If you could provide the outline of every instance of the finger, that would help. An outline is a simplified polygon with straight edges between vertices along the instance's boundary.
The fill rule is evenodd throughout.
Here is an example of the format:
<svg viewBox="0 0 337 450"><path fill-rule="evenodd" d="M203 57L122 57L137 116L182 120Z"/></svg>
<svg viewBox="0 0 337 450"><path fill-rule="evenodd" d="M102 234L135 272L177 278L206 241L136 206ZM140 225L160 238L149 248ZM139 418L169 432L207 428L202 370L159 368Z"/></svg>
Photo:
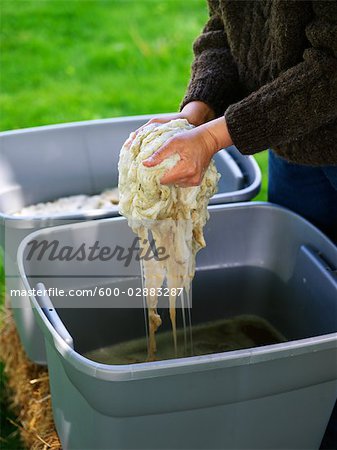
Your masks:
<svg viewBox="0 0 337 450"><path fill-rule="evenodd" d="M129 138L124 142L123 147L126 148L128 150L130 149L131 143L132 142L130 138Z"/></svg>
<svg viewBox="0 0 337 450"><path fill-rule="evenodd" d="M156 123L164 123L168 121L169 121L169 119L161 118L153 118L151 119L143 125L137 129L133 132L134 136L133 138L137 136L136 135L146 127L149 125Z"/></svg>
<svg viewBox="0 0 337 450"><path fill-rule="evenodd" d="M123 146L127 149L129 150L133 141L135 137L135 132L131 132L129 136L125 142L124 142Z"/></svg>
<svg viewBox="0 0 337 450"><path fill-rule="evenodd" d="M140 132L150 123L148 121L147 123L135 130L134 132L130 133L130 136L131 140L134 140L139 133Z"/></svg>
<svg viewBox="0 0 337 450"><path fill-rule="evenodd" d="M166 115L162 117L155 117L149 120L146 125L153 123L166 123L170 121L181 117L180 116L179 114L173 114L171 115Z"/></svg>
<svg viewBox="0 0 337 450"><path fill-rule="evenodd" d="M139 133L147 126L154 123L164 123L168 120L154 118L152 119L151 119L143 125L134 131L130 133L130 134L127 140L124 145L127 147L125 148L130 148L131 145L134 140Z"/></svg>
<svg viewBox="0 0 337 450"><path fill-rule="evenodd" d="M159 164L163 161L168 157L176 153L176 151L173 145L168 144L163 146L157 151L150 156L150 157L143 161L143 165L147 167L153 167Z"/></svg>
<svg viewBox="0 0 337 450"><path fill-rule="evenodd" d="M150 122L149 120L148 124L155 123L165 123L169 121L171 119L166 117L164 119L164 117L162 118L154 118L150 119Z"/></svg>
<svg viewBox="0 0 337 450"><path fill-rule="evenodd" d="M159 118L152 118L147 122L136 130L135 129L133 140L138 134L138 133L144 130L144 128L152 124L159 123L161 124L169 121L169 119Z"/></svg>
<svg viewBox="0 0 337 450"><path fill-rule="evenodd" d="M183 167L181 163L179 163L170 170L166 172L160 180L160 183L164 185L179 184L183 181L185 183L188 178L185 168Z"/></svg>
<svg viewBox="0 0 337 450"><path fill-rule="evenodd" d="M202 182L197 179L183 179L185 180L181 180L177 185L180 187L195 187L200 185L201 183Z"/></svg>
<svg viewBox="0 0 337 450"><path fill-rule="evenodd" d="M184 188L189 187L190 187L190 183L189 179L182 179L178 182L174 183L175 186Z"/></svg>
<svg viewBox="0 0 337 450"><path fill-rule="evenodd" d="M175 186L182 188L186 188L195 187L194 183L192 186L187 180L186 182L182 182L174 184L177 185Z"/></svg>
<svg viewBox="0 0 337 450"><path fill-rule="evenodd" d="M187 187L198 186L202 180L197 169L190 166L191 165L186 165L186 162L181 161L163 176L160 180L161 184L174 184L181 187Z"/></svg>
<svg viewBox="0 0 337 450"><path fill-rule="evenodd" d="M130 148L131 145L134 140L139 133L147 126L154 123L158 123L162 124L166 123L175 118L175 116L172 116L172 118L165 116L166 117L158 118L152 118L147 122L143 125L134 131L130 133L129 137L125 143L126 148Z"/></svg>
<svg viewBox="0 0 337 450"><path fill-rule="evenodd" d="M152 119L151 119L143 125L134 131L130 133L129 138L132 142L140 132L143 131L144 128L152 123Z"/></svg>

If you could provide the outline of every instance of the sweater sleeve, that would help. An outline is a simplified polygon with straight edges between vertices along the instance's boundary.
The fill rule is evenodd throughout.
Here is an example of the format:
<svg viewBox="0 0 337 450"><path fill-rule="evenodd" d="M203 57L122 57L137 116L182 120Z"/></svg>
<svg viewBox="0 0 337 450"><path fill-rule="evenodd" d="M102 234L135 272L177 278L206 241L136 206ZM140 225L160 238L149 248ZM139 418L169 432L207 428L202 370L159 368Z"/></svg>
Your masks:
<svg viewBox="0 0 337 450"><path fill-rule="evenodd" d="M217 116L222 115L228 106L240 98L238 94L239 83L236 65L229 49L228 43L220 13L219 0L209 0L209 19L203 30L201 35L197 38L193 45L194 59L192 66L192 70L191 77L187 91L180 106L180 110L188 103L196 100L203 101L213 108Z"/></svg>
<svg viewBox="0 0 337 450"><path fill-rule="evenodd" d="M336 121L337 115L337 1L313 1L314 20L306 27L306 36L311 46L304 51L302 62L284 72L277 78L242 100L229 106L225 113L226 122L232 139L234 143L243 154L252 154L268 148L276 148L283 145L292 143L313 133L324 125L329 126ZM297 155L282 154L284 157Z"/></svg>

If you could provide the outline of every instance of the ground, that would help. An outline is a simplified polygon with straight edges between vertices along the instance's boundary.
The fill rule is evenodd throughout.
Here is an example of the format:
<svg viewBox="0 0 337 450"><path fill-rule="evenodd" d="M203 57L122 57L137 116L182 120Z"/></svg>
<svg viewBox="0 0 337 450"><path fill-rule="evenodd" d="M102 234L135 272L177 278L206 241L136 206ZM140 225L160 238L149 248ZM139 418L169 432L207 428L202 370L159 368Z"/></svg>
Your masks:
<svg viewBox="0 0 337 450"><path fill-rule="evenodd" d="M0 130L7 130L56 123L140 114L151 114L176 111L188 82L192 57L192 44L207 19L206 0L165 0L122 0L118 1L48 0L40 1L2 0L0 4L1 11L0 88ZM2 441L14 428L6 419L10 414L1 395L1 448L19 449L20 445L14 437ZM266 152L257 157L264 176L263 190L257 199L266 200ZM3 270L0 264L0 294L3 300ZM5 382L1 376L0 390L3 394Z"/></svg>

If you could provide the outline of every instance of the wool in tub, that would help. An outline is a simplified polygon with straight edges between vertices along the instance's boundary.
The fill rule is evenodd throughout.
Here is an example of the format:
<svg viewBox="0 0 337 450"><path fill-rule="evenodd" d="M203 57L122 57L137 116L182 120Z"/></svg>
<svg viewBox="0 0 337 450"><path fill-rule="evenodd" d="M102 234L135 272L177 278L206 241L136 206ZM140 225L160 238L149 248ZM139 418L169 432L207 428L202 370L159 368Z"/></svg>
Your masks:
<svg viewBox="0 0 337 450"><path fill-rule="evenodd" d="M35 204L27 206L18 211L13 214L15 216L27 216L42 217L47 215L51 215L75 212L81 211L82 212L90 210L99 209L108 210L118 204L119 200L118 188L112 188L105 190L99 194L90 196L82 194L59 198L53 201Z"/></svg>

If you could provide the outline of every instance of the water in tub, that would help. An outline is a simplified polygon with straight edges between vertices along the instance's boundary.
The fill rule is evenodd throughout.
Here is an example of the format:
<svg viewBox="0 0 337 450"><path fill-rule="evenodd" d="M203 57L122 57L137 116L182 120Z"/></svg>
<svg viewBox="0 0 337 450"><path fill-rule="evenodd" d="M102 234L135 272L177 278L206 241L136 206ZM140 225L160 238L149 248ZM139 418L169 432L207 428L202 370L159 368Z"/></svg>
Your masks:
<svg viewBox="0 0 337 450"><path fill-rule="evenodd" d="M216 320L192 326L193 342L188 341L187 348L184 344L184 327L177 330L177 341L180 342L177 352L172 344L172 335L171 331L165 331L157 334L156 339L157 348L156 359L161 360L191 356L198 356L248 348L264 345L274 344L286 341L285 337L267 321L260 317L253 315L240 315L230 319ZM106 364L129 364L146 362L148 359L147 342L145 337L143 337L95 349L84 353L84 356L94 361Z"/></svg>

